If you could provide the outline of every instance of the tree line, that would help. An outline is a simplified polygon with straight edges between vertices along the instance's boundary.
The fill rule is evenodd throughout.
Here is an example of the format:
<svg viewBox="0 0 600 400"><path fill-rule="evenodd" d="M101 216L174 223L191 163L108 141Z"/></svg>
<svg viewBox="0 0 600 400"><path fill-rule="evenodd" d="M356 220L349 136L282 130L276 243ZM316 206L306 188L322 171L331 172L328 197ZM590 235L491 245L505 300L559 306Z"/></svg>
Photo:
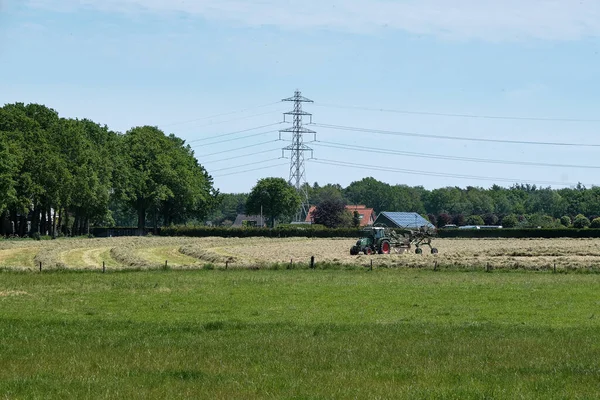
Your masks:
<svg viewBox="0 0 600 400"><path fill-rule="evenodd" d="M391 185L371 177L352 182L347 188L337 184L320 185L316 184L304 186L309 195L309 204L335 210L343 210L343 205L365 205L378 213L385 211L396 211L417 212L425 217L438 227L453 224L460 226L469 225L494 225L501 224L506 227L538 228L555 228L568 226L581 227L588 227L596 220L594 227L600 227L600 187L587 188L580 184L575 187L556 189L526 184L516 184L507 188L496 185L486 188L469 186L465 188L449 187L428 190L420 186ZM220 194L220 203L208 217L215 225L224 226L230 225L235 219L236 215L246 213L246 203L249 195L245 193ZM346 215L330 225L334 227L347 226L353 223L351 216Z"/></svg>
<svg viewBox="0 0 600 400"><path fill-rule="evenodd" d="M136 226L140 231L146 228L185 224L203 224L208 221L217 226L230 226L238 214L257 214L262 210L271 224L291 221L301 200L290 185L280 178L260 179L250 193L221 194L214 187L212 178L194 156L193 150L181 139L151 126L137 126L122 134L88 119L61 118L55 110L42 105L15 103L0 108L0 235L81 235L87 233L91 226ZM345 205L365 205L379 213L383 211L407 211L421 214L437 226L475 224L502 225L506 227L600 227L600 187L587 188L580 184L571 188L556 189L519 184L506 188L494 185L490 188L472 187L447 187L429 190L419 186L391 185L368 176L343 187L339 184L305 185L310 204L318 206L314 221L330 227L352 226L357 224L356 216L345 214Z"/></svg>
<svg viewBox="0 0 600 400"><path fill-rule="evenodd" d="M150 126L134 127L122 135L88 119L61 118L56 111L43 105L16 103L0 107L0 235L81 235L86 233L91 225L110 226L121 222L136 223L139 228L187 222L191 220L202 221L215 204L219 192L213 188L212 178L197 161L191 148L181 139L171 134L167 135L158 128Z"/></svg>

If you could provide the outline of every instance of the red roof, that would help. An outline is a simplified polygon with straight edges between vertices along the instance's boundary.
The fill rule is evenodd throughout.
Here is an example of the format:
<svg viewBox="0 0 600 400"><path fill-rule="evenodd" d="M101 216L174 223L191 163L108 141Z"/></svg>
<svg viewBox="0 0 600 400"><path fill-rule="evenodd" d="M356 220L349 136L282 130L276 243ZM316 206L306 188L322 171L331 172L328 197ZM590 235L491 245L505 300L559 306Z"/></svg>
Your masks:
<svg viewBox="0 0 600 400"><path fill-rule="evenodd" d="M348 210L352 213L356 210L359 214L360 218L360 226L372 225L375 220L375 214L373 208L368 208L364 205L347 205L346 208ZM306 217L305 222L312 222L312 214L316 207L317 206L311 206Z"/></svg>

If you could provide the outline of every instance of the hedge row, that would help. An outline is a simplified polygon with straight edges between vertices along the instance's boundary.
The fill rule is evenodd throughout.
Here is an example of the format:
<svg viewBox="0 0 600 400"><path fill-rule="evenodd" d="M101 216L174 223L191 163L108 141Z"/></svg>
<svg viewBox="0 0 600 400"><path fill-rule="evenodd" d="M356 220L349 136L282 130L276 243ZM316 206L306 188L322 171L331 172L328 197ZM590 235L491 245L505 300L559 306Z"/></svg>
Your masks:
<svg viewBox="0 0 600 400"><path fill-rule="evenodd" d="M478 230L472 229L450 229L438 231L438 237L443 238L600 238L600 229L571 229L567 228L561 229L552 229L482 229Z"/></svg>
<svg viewBox="0 0 600 400"><path fill-rule="evenodd" d="M329 229L305 227L288 227L271 229L257 228L236 228L214 227L190 227L180 226L178 227L170 227L162 228L160 232L160 236L177 236L200 237L271 237L275 238L296 237L322 238L341 237L355 238L360 235L360 230L352 228L344 229Z"/></svg>
<svg viewBox="0 0 600 400"><path fill-rule="evenodd" d="M278 227L274 229L252 228L197 227L175 226L177 227L162 227L157 234L165 236L208 237L265 237L280 238L293 237L326 238L339 237L358 238L361 234L359 229L352 228L330 229L306 226L300 227L292 226ZM600 229L565 229L488 229L475 230L467 229L456 229L438 230L438 237L443 238L600 238ZM136 228L94 228L91 232L95 237L132 235L136 234Z"/></svg>

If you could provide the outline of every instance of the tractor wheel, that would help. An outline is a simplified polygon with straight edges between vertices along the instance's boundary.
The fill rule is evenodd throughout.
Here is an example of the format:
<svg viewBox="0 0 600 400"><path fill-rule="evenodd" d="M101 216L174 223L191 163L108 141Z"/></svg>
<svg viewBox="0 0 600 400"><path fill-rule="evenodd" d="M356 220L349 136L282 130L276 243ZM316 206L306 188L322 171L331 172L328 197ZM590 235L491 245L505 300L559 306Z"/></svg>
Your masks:
<svg viewBox="0 0 600 400"><path fill-rule="evenodd" d="M431 254L438 254L438 249L436 248L432 248L431 250Z"/></svg>
<svg viewBox="0 0 600 400"><path fill-rule="evenodd" d="M389 241L385 240L381 242L380 249L380 254L389 254L391 253L391 249Z"/></svg>
<svg viewBox="0 0 600 400"><path fill-rule="evenodd" d="M367 255L371 255L372 253L372 249L369 247L365 247L363 251L364 254Z"/></svg>
<svg viewBox="0 0 600 400"><path fill-rule="evenodd" d="M422 254L423 252L422 248L416 248L415 253L418 254Z"/></svg>
<svg viewBox="0 0 600 400"><path fill-rule="evenodd" d="M354 245L353 247L351 247L350 251L350 255L355 256L353 255L357 255L359 251L358 250Z"/></svg>

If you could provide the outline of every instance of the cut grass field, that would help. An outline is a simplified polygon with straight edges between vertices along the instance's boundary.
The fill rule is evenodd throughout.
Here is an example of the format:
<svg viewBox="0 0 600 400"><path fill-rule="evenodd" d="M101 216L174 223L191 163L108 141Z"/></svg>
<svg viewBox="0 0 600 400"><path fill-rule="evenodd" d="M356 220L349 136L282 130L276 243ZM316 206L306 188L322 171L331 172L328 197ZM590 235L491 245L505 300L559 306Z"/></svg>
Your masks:
<svg viewBox="0 0 600 400"><path fill-rule="evenodd" d="M544 272L487 273L406 269L344 270L199 270L95 273L66 271L49 273L1 272L0 279L0 391L3 398L196 398L224 399L287 398L400 398L513 399L518 398L571 399L600 397L600 301L598 295L600 274L555 274Z"/></svg>
<svg viewBox="0 0 600 400"><path fill-rule="evenodd" d="M61 269L100 270L103 264L111 270L132 269L158 269L166 264L173 268L201 268L207 265L213 268L223 268L227 264L229 268L259 268L280 267L291 263L306 267L314 255L317 267L348 266L369 266L391 268L423 268L458 269L462 268L481 269L488 267L499 270L532 269L565 271L576 270L589 271L600 270L600 239L436 239L433 244L439 249L439 254L431 255L426 247L424 255L416 255L413 250L405 254L350 256L349 249L357 241L353 239L261 238L202 238L129 237L123 238L88 239L66 239L39 241L0 241L0 268L36 270L41 262L45 270Z"/></svg>

